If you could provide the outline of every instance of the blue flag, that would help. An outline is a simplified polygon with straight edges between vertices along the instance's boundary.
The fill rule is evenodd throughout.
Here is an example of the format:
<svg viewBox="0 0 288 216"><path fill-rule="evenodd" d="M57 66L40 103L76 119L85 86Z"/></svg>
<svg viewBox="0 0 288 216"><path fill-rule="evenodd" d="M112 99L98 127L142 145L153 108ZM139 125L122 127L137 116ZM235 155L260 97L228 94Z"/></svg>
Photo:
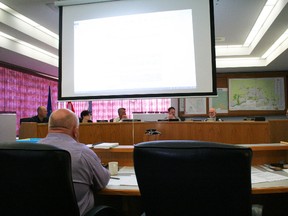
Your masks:
<svg viewBox="0 0 288 216"><path fill-rule="evenodd" d="M47 112L47 118L49 118L52 112L52 108L51 97L51 92L50 87L49 85L48 99L47 106L47 110L48 114Z"/></svg>
<svg viewBox="0 0 288 216"><path fill-rule="evenodd" d="M88 101L88 110L91 115L92 113L92 101Z"/></svg>

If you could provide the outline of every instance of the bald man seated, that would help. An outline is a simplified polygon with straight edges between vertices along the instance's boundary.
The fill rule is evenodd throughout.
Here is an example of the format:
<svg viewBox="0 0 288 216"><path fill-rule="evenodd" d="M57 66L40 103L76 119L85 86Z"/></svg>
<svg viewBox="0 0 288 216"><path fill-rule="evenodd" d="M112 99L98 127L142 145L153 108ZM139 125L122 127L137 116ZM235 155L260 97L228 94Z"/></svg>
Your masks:
<svg viewBox="0 0 288 216"><path fill-rule="evenodd" d="M80 212L80 216L84 214L94 206L94 197L93 192L101 189L106 187L110 178L109 171L103 167L99 158L92 150L88 148L85 144L79 143L78 139L79 137L79 122L78 118L75 113L67 109L59 109L51 113L48 124L48 135L44 138L39 141L39 143L48 144L55 146L59 148L67 150L70 153L72 162L72 174L75 192Z"/></svg>
<svg viewBox="0 0 288 216"><path fill-rule="evenodd" d="M44 123L48 123L47 112L48 114L46 107L42 106L39 106L37 109L37 115L32 117L30 120L31 122Z"/></svg>

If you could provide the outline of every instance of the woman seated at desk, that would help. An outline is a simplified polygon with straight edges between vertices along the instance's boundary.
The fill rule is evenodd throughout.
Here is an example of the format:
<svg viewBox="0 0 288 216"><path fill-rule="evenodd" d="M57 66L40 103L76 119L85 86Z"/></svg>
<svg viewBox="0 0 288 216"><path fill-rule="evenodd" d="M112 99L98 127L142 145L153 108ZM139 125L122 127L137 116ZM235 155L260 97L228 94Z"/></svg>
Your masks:
<svg viewBox="0 0 288 216"><path fill-rule="evenodd" d="M82 123L91 123L92 122L91 117L91 113L87 110L83 110L80 115L82 116L79 118L79 122Z"/></svg>

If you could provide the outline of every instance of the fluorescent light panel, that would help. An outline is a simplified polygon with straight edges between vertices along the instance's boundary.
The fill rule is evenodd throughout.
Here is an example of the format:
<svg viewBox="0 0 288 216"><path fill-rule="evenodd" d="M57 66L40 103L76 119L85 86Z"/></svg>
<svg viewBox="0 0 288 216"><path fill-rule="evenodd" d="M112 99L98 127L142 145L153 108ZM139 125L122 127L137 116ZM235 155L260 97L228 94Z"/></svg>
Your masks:
<svg viewBox="0 0 288 216"><path fill-rule="evenodd" d="M216 46L216 57L217 55L216 64L216 68L225 68L229 67L233 68L238 67L253 67L266 66L270 63L288 48L288 28L285 33L279 37L271 47L260 57L255 58L250 57L244 58L219 58L219 56L223 56L250 55L253 50L276 18L285 6L287 4L288 0L267 0L267 1L252 29L243 45L234 45L220 46Z"/></svg>
<svg viewBox="0 0 288 216"><path fill-rule="evenodd" d="M48 52L44 50L25 42L6 34L0 31L0 35L1 47L11 50L22 55L28 56L29 57L46 63L52 65L56 67L58 67L58 56Z"/></svg>
<svg viewBox="0 0 288 216"><path fill-rule="evenodd" d="M267 0L267 1L252 29L243 45L234 45L216 46L216 56L217 68L228 67L242 67L261 66L265 66L272 61L281 54L280 51L285 51L288 47L288 29L281 36L261 57L257 58L217 58L220 56L247 55L249 55L253 50L250 45L254 44L255 47L267 30L279 14L286 4L288 0ZM26 23L40 31L54 38L58 41L59 40L59 36L42 26L12 9L0 2L0 8L10 14ZM44 50L25 42L12 37L6 34L0 32L0 36L8 39L18 43L29 48L42 53L53 58L58 58L57 56ZM61 1L55 2L55 5L78 4L84 1L73 0L75 1ZM87 3L96 2L95 0L87 0ZM268 63L264 59L269 59ZM36 60L39 57L35 57ZM59 66L57 65L53 64L55 66ZM36 38L39 40L39 37Z"/></svg>
<svg viewBox="0 0 288 216"><path fill-rule="evenodd" d="M1 17L1 21L5 24L9 26L13 27L19 31L36 39L56 49L58 49L59 40L59 36L30 19L17 12L4 4L0 2L0 13L2 9ZM7 49L29 57L46 63L54 66L58 67L58 56L45 50L35 46L22 40L16 38L3 32L0 32L1 46Z"/></svg>

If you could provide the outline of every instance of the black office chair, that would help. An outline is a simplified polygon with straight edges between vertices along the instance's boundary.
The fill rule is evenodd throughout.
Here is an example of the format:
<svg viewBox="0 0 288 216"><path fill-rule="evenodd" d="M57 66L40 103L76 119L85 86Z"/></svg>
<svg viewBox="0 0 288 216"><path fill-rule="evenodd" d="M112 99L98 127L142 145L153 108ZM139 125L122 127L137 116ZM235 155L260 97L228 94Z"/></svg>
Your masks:
<svg viewBox="0 0 288 216"><path fill-rule="evenodd" d="M69 152L57 148L49 145L28 143L0 143L0 168L1 172L0 176L0 214L7 216L25 215L26 216L78 216L80 215L74 190L71 169L71 160ZM117 215L115 209L107 206L97 206L85 214L85 216L99 215L106 216Z"/></svg>
<svg viewBox="0 0 288 216"><path fill-rule="evenodd" d="M31 122L33 120L30 118L21 118L20 120L20 124L23 122Z"/></svg>
<svg viewBox="0 0 288 216"><path fill-rule="evenodd" d="M108 120L97 120L97 122L108 122Z"/></svg>
<svg viewBox="0 0 288 216"><path fill-rule="evenodd" d="M237 147L233 145L206 142L185 140L164 140L160 141L143 142L135 145L134 152L134 161L135 171L145 212L147 216L167 215L192 215L207 216L205 215L238 216L247 216L251 215L251 162L252 152L250 148Z"/></svg>

